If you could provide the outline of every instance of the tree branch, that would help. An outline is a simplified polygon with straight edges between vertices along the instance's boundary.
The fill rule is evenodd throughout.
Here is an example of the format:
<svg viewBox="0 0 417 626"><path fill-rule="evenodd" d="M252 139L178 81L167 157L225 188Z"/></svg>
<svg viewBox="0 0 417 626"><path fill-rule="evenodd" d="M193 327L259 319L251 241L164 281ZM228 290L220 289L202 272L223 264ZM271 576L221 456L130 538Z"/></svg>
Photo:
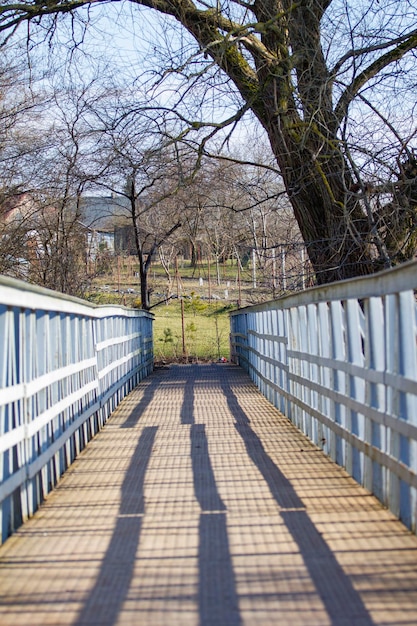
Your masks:
<svg viewBox="0 0 417 626"><path fill-rule="evenodd" d="M331 76L336 76L341 69L345 62L351 58L362 56L380 50L385 50L409 40L409 39L417 34L417 29L411 32L396 39L387 41L382 43L367 47L356 49L351 50L346 53L338 61L330 72Z"/></svg>
<svg viewBox="0 0 417 626"><path fill-rule="evenodd" d="M340 98L335 109L335 113L339 126L347 112L349 106L352 101L357 95L362 87L379 73L383 69L393 63L397 62L402 59L407 52L417 47L417 31L413 31L408 38L408 39L376 60L366 69L357 76L346 89Z"/></svg>
<svg viewBox="0 0 417 626"><path fill-rule="evenodd" d="M182 222L177 222L171 229L159 238L159 240L155 240L151 247L145 263L145 271L147 271L151 263L153 255L156 251L176 230L182 226Z"/></svg>

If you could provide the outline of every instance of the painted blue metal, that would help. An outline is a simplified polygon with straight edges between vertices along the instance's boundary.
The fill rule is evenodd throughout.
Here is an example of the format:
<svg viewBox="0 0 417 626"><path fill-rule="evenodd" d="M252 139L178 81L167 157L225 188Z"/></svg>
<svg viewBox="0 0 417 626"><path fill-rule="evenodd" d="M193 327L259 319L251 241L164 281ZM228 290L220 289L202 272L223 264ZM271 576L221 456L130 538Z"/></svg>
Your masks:
<svg viewBox="0 0 417 626"><path fill-rule="evenodd" d="M0 516L1 538L3 542L26 518L32 515L44 498L86 444L104 424L110 414L126 394L153 370L152 315L144 311L112 306L97 307L86 302L5 278L0 278L0 416Z"/></svg>
<svg viewBox="0 0 417 626"><path fill-rule="evenodd" d="M237 311L231 315L231 346L232 360L244 367L266 397L318 446L386 505L415 533L417 529L417 313L415 293L417 289L417 262L412 262L376 275L315 288L271 302Z"/></svg>

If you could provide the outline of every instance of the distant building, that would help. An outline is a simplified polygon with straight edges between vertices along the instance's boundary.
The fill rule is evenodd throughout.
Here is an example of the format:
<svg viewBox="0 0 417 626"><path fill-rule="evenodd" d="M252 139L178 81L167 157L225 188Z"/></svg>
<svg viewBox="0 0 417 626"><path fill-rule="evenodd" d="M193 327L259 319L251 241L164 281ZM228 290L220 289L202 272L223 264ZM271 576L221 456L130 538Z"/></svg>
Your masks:
<svg viewBox="0 0 417 626"><path fill-rule="evenodd" d="M81 220L89 229L100 231L111 231L114 229L115 221L120 221L129 219L130 215L130 204L128 198L113 193L111 196L82 196L79 200L79 206L81 213Z"/></svg>
<svg viewBox="0 0 417 626"><path fill-rule="evenodd" d="M113 255L115 251L114 242L114 231L110 230L98 230L91 228L80 222L80 224L85 231L87 254L90 260L94 261L100 251L107 251Z"/></svg>
<svg viewBox="0 0 417 626"><path fill-rule="evenodd" d="M129 218L129 202L128 198L113 193L111 196L84 196L79 199L79 207L81 211L81 222L87 233L87 247L88 255L91 260L95 260L99 251L104 249L114 254L116 250L115 241L115 230L117 230L116 222L120 222Z"/></svg>

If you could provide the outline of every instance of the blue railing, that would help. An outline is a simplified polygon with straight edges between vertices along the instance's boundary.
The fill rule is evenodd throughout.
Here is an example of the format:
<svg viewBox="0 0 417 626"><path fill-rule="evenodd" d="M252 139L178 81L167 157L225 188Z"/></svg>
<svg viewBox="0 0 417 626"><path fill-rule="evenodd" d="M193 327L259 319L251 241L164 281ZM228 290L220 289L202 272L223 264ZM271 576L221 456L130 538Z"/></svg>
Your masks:
<svg viewBox="0 0 417 626"><path fill-rule="evenodd" d="M153 370L152 315L144 311L115 306L95 306L83 301L6 278L0 278L0 414L0 497L1 537L3 542L26 518L32 515L44 498L85 445L98 431L121 400L138 382Z"/></svg>
<svg viewBox="0 0 417 626"><path fill-rule="evenodd" d="M231 358L247 370L264 395L320 448L393 511L415 533L417 526L417 334L416 312L417 263L411 263L368 277L315 288L272 302L236 311L231 317Z"/></svg>

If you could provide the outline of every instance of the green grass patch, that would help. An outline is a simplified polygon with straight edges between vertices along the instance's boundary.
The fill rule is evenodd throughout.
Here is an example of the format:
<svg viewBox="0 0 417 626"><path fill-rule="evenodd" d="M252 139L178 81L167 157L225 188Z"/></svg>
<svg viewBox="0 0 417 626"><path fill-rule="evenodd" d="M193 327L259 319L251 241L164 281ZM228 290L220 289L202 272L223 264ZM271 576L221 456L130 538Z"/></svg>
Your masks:
<svg viewBox="0 0 417 626"><path fill-rule="evenodd" d="M197 297L192 297L184 302L184 321L182 321L181 306L180 301L176 300L167 305L161 305L151 310L155 314L154 327L154 353L156 361L180 360L185 357L191 360L217 360L223 358L229 359L229 335L230 331L229 312L235 307L221 304L208 304L202 301ZM185 353L183 347L183 340L185 345Z"/></svg>
<svg viewBox="0 0 417 626"><path fill-rule="evenodd" d="M218 276L222 282L227 281L236 281L238 272L236 261L229 260L218 265L218 268L214 262L209 265L207 261L201 261L196 266L192 266L189 261L183 261L179 263L178 274L181 279L192 279L197 280L201 277L207 280L210 275L213 286L216 282ZM166 278L165 271L159 263L155 261L152 265L151 275L156 279L161 277ZM241 270L241 279L252 281L252 270L250 264ZM175 269L172 267L172 277L175 278Z"/></svg>

